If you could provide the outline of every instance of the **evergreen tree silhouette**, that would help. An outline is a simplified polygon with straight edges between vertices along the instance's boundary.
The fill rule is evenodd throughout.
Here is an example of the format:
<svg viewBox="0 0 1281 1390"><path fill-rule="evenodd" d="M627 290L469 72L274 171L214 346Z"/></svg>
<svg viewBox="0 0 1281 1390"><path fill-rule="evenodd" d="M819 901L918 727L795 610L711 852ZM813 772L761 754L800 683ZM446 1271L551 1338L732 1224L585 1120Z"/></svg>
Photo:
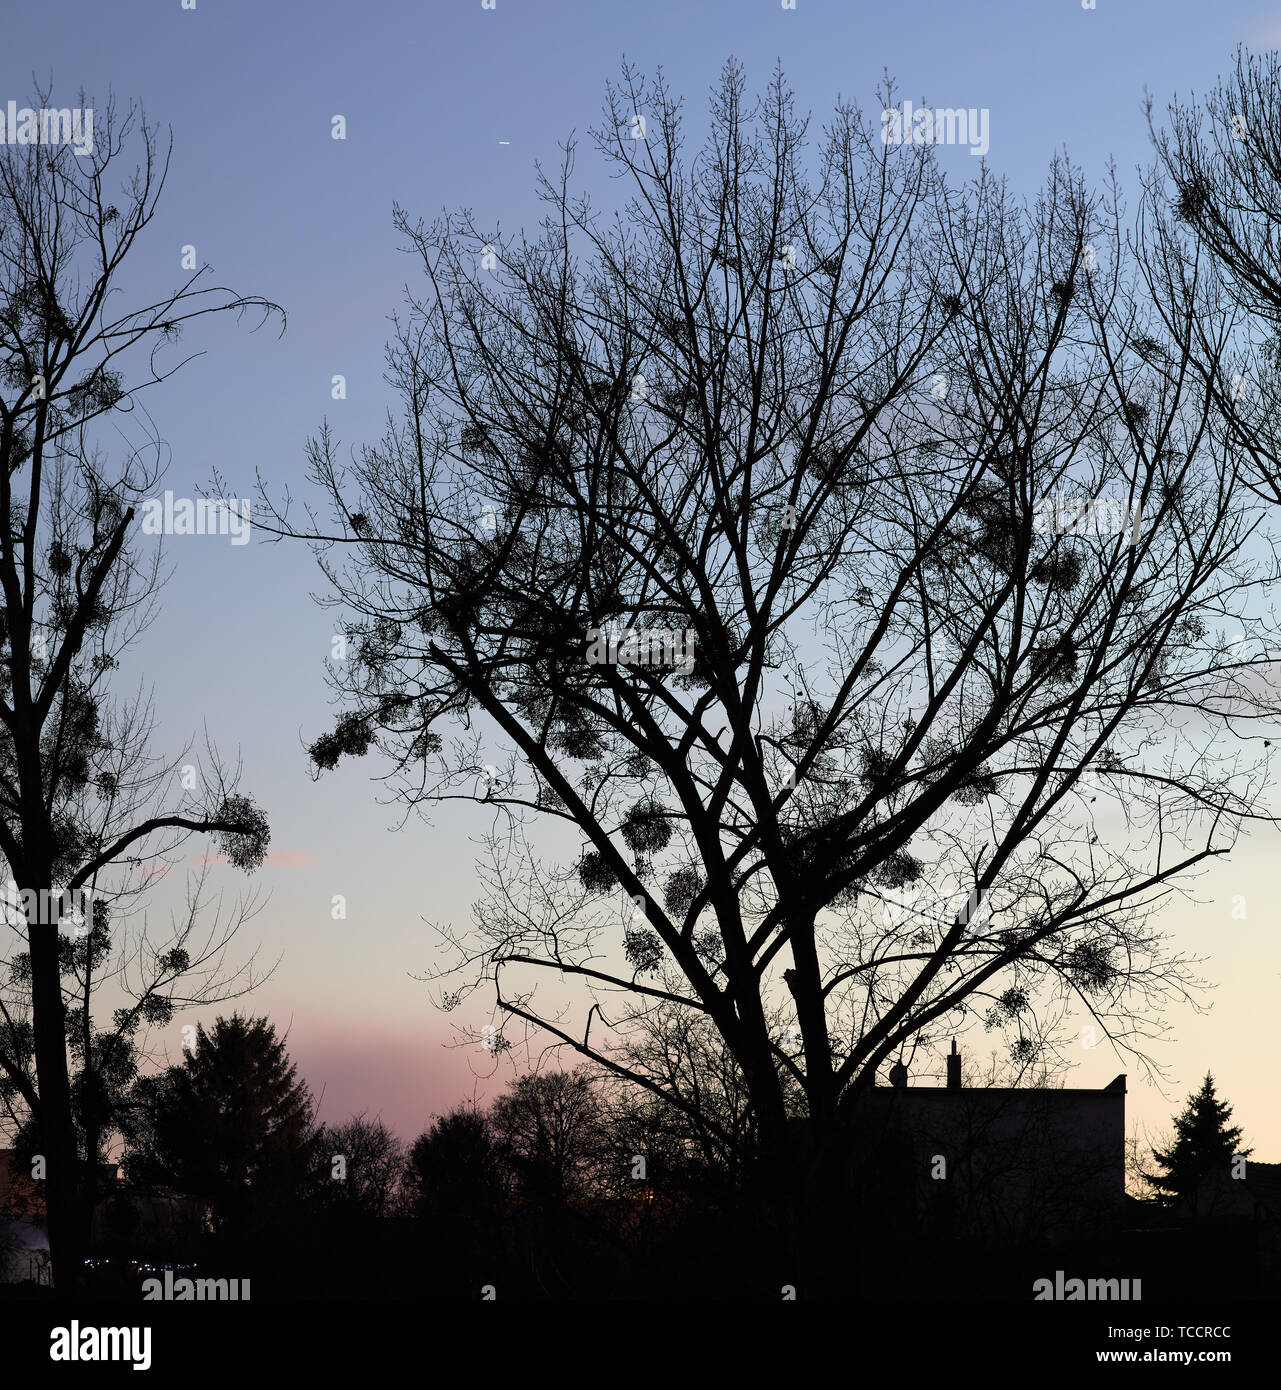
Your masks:
<svg viewBox="0 0 1281 1390"><path fill-rule="evenodd" d="M1212 1075L1207 1072L1200 1090L1191 1096L1183 1113L1174 1119L1175 1135L1173 1142L1165 1149L1152 1148L1152 1155L1166 1172L1144 1175L1145 1181L1155 1189L1157 1202L1172 1208L1186 1205L1195 1213L1198 1209L1198 1197L1204 1183L1216 1171L1229 1176L1233 1157L1247 1158L1254 1150L1237 1148L1243 1129L1229 1124L1232 1113L1231 1105L1217 1098Z"/></svg>
<svg viewBox="0 0 1281 1390"><path fill-rule="evenodd" d="M137 1083L137 1099L148 1116L125 1160L131 1177L211 1200L218 1221L239 1228L254 1209L268 1209L283 1202L301 1183L314 1142L312 1097L288 1056L285 1042L266 1018L218 1017L211 1032L198 1025L196 1043L180 1064Z"/></svg>

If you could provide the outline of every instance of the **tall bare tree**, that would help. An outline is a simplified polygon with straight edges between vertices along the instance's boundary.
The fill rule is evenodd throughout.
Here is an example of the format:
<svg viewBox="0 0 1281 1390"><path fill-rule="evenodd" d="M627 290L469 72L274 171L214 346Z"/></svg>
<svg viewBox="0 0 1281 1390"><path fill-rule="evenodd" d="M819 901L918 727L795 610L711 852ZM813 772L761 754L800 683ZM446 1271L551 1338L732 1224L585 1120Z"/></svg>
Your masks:
<svg viewBox="0 0 1281 1390"><path fill-rule="evenodd" d="M1117 189L1091 194L1073 169L1057 164L1037 201L1019 206L985 174L961 192L945 185L928 146L890 143L857 110L842 106L817 137L779 77L756 102L731 64L713 98L706 142L689 153L679 101L626 69L594 143L629 194L607 217L574 190L575 148L541 189L548 210L537 238L507 238L461 214L428 225L395 216L425 275L388 357L402 412L348 463L326 427L310 450L329 518L276 516L278 530L316 543L355 652L332 670L344 704L336 727L311 747L319 769L378 747L414 806L471 798L495 810L473 927L441 927L450 949L446 1007L490 987L504 1031L570 1047L693 1113L696 1081L634 1065L634 1035L661 1009L702 1018L722 1036L748 1089L765 1176L792 1244L790 1280L811 1291L837 1282L842 1232L827 1203L858 1097L903 1049L986 1020L1008 1029L1016 1052L1042 1047L1055 1002L1085 1010L1119 1046L1144 1056L1160 1004L1195 987L1192 963L1166 946L1151 917L1194 867L1226 851L1241 825L1261 816L1262 746L1241 742L1278 704L1231 656L1219 627L1276 577L1236 488L1234 453L1214 395L1187 366L1187 343L1150 307L1126 244ZM888 917L886 898L923 883L933 891L922 910Z"/></svg>
<svg viewBox="0 0 1281 1390"><path fill-rule="evenodd" d="M1281 502L1281 60L1275 52L1255 54L1239 46L1232 69L1202 98L1173 99L1159 124L1149 97L1148 120L1157 161L1145 180L1144 215L1137 240L1151 298L1178 337L1180 320L1189 324L1190 363L1216 398L1216 409L1229 424L1243 464L1242 480L1267 502Z"/></svg>
<svg viewBox="0 0 1281 1390"><path fill-rule="evenodd" d="M168 350L191 320L226 311L271 313L272 305L208 285L208 267L189 273L174 290L126 309L118 299L123 264L153 219L171 154L134 108L122 117L110 106L95 108L91 151L56 143L8 144L0 153L0 728L0 848L23 908L9 919L25 948L9 952L0 1036L0 1070L39 1128L53 1266L58 1285L72 1288L83 1275L83 1185L68 1057L70 1043L93 1082L96 1042L68 1023L68 999L88 994L106 948L106 912L64 920L69 907L90 896L107 905L130 890L129 876L171 855L192 834L213 834L232 861L249 870L261 862L268 836L266 820L214 758L191 787L175 786L176 764L148 757L149 707L144 700L117 707L108 700L110 676L122 650L145 628L162 571L159 551L141 555L131 535L138 503L155 489L162 452L153 436L134 443L113 463L99 445L104 429L143 415L141 393L166 381L191 355ZM146 1021L160 1021L173 1005L168 985L194 963L187 941L176 941L154 962L160 970L135 998ZM129 1034L131 1019L117 1019L116 1033Z"/></svg>
<svg viewBox="0 0 1281 1390"><path fill-rule="evenodd" d="M379 1117L369 1121L362 1112L339 1124L319 1126L314 1146L318 1168L317 1189L322 1201L330 1207L363 1217L380 1218L392 1214L399 1205L409 1205L401 1189L408 1156L407 1146ZM341 1158L341 1167L334 1161Z"/></svg>
<svg viewBox="0 0 1281 1390"><path fill-rule="evenodd" d="M506 1163L516 1177L522 1194L532 1200L556 1205L587 1190L600 1155L601 1098L586 1067L569 1072L561 1071L532 1072L516 1077L490 1107L489 1122Z"/></svg>
<svg viewBox="0 0 1281 1390"><path fill-rule="evenodd" d="M1275 123L1281 95L1281 59L1275 51L1257 55L1239 46L1232 70L1202 99L1172 100L1164 123L1158 126L1151 97L1146 107L1160 174L1169 180L1169 204L1176 218L1187 226L1205 252L1223 271L1239 306L1267 316L1274 328L1281 328L1281 214L1277 196L1281 183L1281 132Z"/></svg>

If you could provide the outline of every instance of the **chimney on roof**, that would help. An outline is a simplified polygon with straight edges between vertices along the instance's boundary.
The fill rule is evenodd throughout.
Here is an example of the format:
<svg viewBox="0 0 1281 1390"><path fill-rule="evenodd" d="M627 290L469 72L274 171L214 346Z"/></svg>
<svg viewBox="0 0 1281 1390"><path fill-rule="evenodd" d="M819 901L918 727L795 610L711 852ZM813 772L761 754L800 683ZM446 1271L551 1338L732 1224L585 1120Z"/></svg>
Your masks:
<svg viewBox="0 0 1281 1390"><path fill-rule="evenodd" d="M947 1089L960 1089L962 1085L961 1076L961 1058L957 1050L955 1039L953 1039L951 1053L947 1058Z"/></svg>

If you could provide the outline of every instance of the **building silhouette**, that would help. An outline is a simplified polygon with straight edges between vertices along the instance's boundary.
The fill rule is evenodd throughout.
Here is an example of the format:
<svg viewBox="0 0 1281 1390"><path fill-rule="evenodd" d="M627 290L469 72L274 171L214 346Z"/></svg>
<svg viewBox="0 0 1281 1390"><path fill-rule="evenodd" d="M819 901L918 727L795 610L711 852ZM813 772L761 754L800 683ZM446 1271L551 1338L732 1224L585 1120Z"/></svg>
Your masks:
<svg viewBox="0 0 1281 1390"><path fill-rule="evenodd" d="M961 1058L953 1041L945 1086L914 1086L901 1063L890 1073L891 1085L870 1090L856 1109L855 1158L866 1190L891 1206L899 1221L922 1233L997 1244L1035 1240L1062 1240L1094 1233L1116 1218L1125 1204L1125 1074L1102 1088L975 1088L962 1085Z"/></svg>

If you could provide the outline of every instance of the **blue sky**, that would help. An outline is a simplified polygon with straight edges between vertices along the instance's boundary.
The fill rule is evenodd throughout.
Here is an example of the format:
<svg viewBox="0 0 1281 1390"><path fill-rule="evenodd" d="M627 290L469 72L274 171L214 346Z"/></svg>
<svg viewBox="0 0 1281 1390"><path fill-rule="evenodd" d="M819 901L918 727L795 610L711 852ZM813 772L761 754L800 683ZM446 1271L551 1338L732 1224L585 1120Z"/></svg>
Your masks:
<svg viewBox="0 0 1281 1390"><path fill-rule="evenodd" d="M131 270L139 285L177 282L181 247L192 243L221 283L280 302L290 317L286 335L215 323L188 336L208 353L150 399L149 409L173 456L165 485L190 496L218 470L245 497L258 470L276 489L303 489L304 443L326 416L344 445L373 437L392 398L380 377L388 322L414 269L390 226L393 199L425 217L460 204L509 231L535 223L534 162L556 163L559 142L596 122L605 86L624 56L647 73L660 64L697 125L707 90L731 55L762 85L779 59L803 107L821 121L839 95L875 108L874 88L887 68L910 100L990 110L990 165L1019 192L1033 195L1054 152L1065 149L1097 179L1114 158L1127 186L1147 152L1142 100L1208 86L1239 42L1276 43L1281 14L1231 0L1100 0L1092 11L1075 1L879 4L818 0L648 0L643 5L581 0L476 0L304 5L129 0L8 8L0 57L0 102L29 96L33 72L67 105L81 86L100 104L109 89L174 131L169 187ZM323 668L334 620L309 599L323 580L302 548L266 545L258 535L243 548L215 536L173 538L163 610L123 675L155 686L160 745L172 751L203 727L245 766L245 784L270 812L277 861L261 875L274 898L250 929L280 970L248 1004L291 1029L291 1049L333 1118L366 1107L408 1133L467 1091L488 1058L442 1047L451 1029L410 974L429 965L435 939L421 919L465 915L472 895L469 838L482 822L454 811L430 829L377 806L368 768L345 768L313 784L303 749L328 721ZM1188 1016L1169 1055L1179 1097L1212 1062L1264 1157L1281 1157L1278 1084L1256 1048L1224 1048L1222 1028ZM1222 918L1212 966L1238 1016L1269 1026L1276 972L1264 992L1250 970L1265 924L1230 929L1226 910L1175 923L1195 938ZM1262 910L1267 854L1258 847L1213 881L1219 898L1251 891ZM1111 1056L1086 1054L1073 1084L1105 1085L1120 1068ZM1135 1096L1131 1113L1161 1121L1171 1105L1155 1092ZM979 165L964 149L943 151L945 167L962 178ZM330 898L347 896L348 920L331 920ZM347 400L330 400L333 375L346 376ZM332 116L346 117L347 140L331 140Z"/></svg>

